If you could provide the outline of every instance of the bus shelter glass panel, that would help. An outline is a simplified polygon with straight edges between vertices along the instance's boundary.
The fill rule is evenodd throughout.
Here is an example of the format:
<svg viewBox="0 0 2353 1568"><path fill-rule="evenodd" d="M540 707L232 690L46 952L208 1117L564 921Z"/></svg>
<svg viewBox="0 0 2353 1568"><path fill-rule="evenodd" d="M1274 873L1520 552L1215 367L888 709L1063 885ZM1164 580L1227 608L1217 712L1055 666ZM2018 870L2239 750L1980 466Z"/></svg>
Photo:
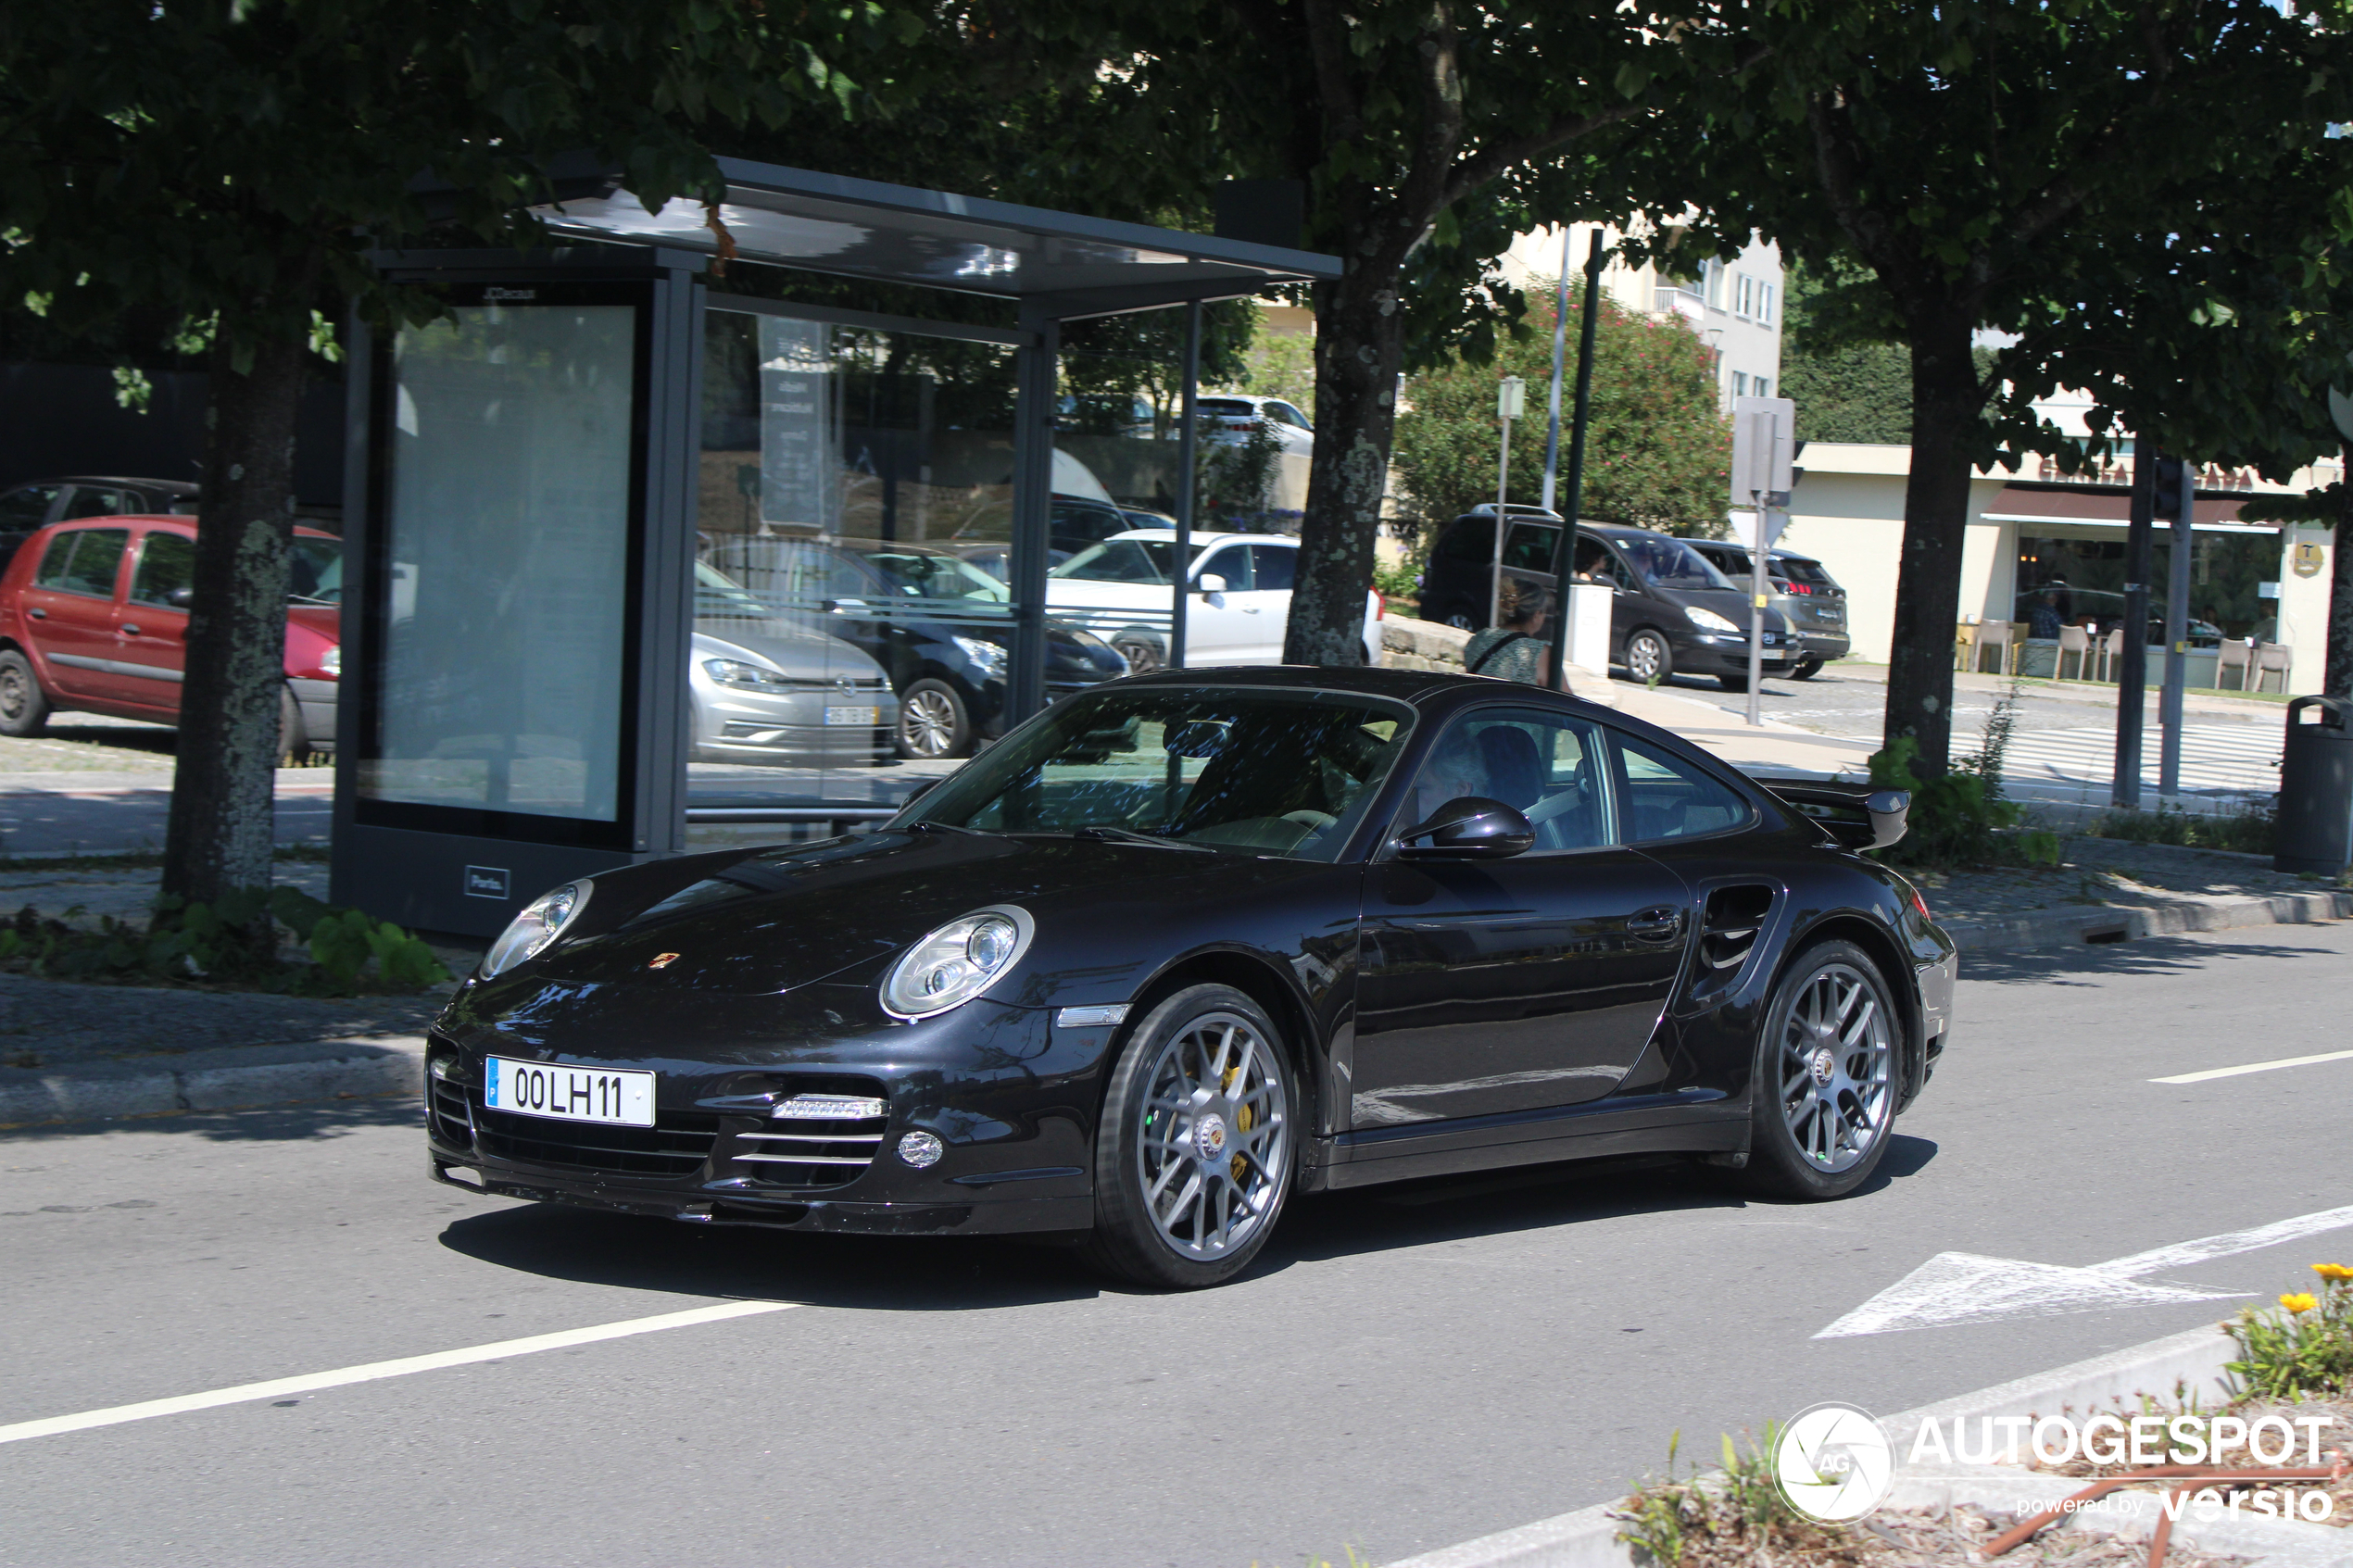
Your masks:
<svg viewBox="0 0 2353 1568"><path fill-rule="evenodd" d="M377 620L380 640L358 789L364 807L434 809L440 826L586 844L625 834L632 807L623 746L640 347L639 306L577 286L542 289L535 304L457 304L446 319L400 331L392 341L388 379Z"/></svg>
<svg viewBox="0 0 2353 1568"><path fill-rule="evenodd" d="M1001 727L1014 618L1007 578L1013 461L1014 350L1003 345L737 310L714 298L706 315L691 682L693 746L688 797L690 844L779 835L776 824L714 822L724 809L832 805L894 806L922 782L946 773Z"/></svg>

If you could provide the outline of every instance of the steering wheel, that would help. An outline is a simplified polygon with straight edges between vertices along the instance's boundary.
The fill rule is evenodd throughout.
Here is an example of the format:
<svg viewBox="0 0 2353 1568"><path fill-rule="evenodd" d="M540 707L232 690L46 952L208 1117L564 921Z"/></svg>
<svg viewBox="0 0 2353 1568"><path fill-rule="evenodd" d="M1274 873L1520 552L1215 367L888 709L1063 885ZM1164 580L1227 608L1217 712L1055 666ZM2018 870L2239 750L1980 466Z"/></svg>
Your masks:
<svg viewBox="0 0 2353 1568"><path fill-rule="evenodd" d="M1284 814L1280 820L1316 829L1326 828L1334 824L1337 819L1332 815L1311 809L1302 809Z"/></svg>

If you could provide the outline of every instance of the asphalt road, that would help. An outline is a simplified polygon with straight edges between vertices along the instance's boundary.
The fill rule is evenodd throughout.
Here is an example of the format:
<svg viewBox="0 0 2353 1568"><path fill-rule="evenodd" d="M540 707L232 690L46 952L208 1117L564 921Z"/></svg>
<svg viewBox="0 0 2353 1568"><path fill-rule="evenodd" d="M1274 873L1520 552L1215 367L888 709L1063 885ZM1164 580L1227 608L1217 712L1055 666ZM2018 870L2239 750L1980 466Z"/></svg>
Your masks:
<svg viewBox="0 0 2353 1568"><path fill-rule="evenodd" d="M390 1102L0 1135L0 1425L754 1298L797 1309L0 1444L0 1563L755 1564L858 1568L878 1563L1244 1566L1364 1554L1378 1562L1609 1499L1664 1461L1670 1431L1705 1455L1717 1436L1835 1398L1887 1412L2212 1321L2231 1303L2186 1301L1826 1339L1816 1333L1944 1250L2078 1265L2352 1203L2344 1132L2353 1059L2168 1086L2151 1077L2345 1048L2340 1012L2353 924L1972 961L1962 984L1957 1042L1873 1188L1834 1206L1743 1203L1682 1169L1530 1173L1301 1202L1252 1273L1214 1292L1157 1297L1101 1286L1065 1254L1006 1244L761 1236L488 1201L427 1184L412 1107ZM2261 1297L2309 1282L2309 1262L2353 1260L2353 1229L2191 1265L2148 1281Z"/></svg>

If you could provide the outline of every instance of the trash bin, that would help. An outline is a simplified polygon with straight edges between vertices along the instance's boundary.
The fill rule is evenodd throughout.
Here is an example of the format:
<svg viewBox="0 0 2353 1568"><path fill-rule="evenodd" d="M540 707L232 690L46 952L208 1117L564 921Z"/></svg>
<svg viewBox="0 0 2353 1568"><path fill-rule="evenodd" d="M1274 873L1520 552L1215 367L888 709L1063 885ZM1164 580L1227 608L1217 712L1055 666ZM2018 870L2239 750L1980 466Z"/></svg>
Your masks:
<svg viewBox="0 0 2353 1568"><path fill-rule="evenodd" d="M2288 704L2276 829L2274 864L2277 871L2338 875L2353 861L2353 700L2308 695Z"/></svg>

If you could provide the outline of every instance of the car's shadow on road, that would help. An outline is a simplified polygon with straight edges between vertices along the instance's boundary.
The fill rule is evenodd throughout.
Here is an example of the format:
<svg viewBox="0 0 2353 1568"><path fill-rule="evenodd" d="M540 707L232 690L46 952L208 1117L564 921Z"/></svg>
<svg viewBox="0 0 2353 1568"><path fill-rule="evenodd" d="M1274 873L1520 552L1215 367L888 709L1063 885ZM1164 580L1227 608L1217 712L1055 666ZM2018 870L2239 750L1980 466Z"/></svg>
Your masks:
<svg viewBox="0 0 2353 1568"><path fill-rule="evenodd" d="M2113 977L2190 974L2226 963L2252 960L2304 959L2341 966L2344 957L2342 949L2321 943L2301 944L2286 938L2265 941L2221 941L2195 937L2147 937L2137 940L2082 945L2062 948L1975 951L1963 947L1958 976L1964 981L2000 984L2087 985Z"/></svg>
<svg viewBox="0 0 2353 1568"><path fill-rule="evenodd" d="M895 1238L810 1235L737 1226L701 1226L534 1204L468 1216L447 1226L440 1238L445 1248L497 1267L562 1280L698 1297L774 1299L875 1311L945 1311L1001 1309L1135 1291L1093 1271L1076 1248L996 1237ZM1241 1278L1262 1278L1298 1265L1504 1235L1534 1233L1632 1215L1739 1209L1763 1201L1737 1191L1725 1173L1670 1157L1548 1165L1294 1198L1276 1234ZM1931 1141L1899 1134L1857 1198L1921 1172L1938 1152Z"/></svg>

